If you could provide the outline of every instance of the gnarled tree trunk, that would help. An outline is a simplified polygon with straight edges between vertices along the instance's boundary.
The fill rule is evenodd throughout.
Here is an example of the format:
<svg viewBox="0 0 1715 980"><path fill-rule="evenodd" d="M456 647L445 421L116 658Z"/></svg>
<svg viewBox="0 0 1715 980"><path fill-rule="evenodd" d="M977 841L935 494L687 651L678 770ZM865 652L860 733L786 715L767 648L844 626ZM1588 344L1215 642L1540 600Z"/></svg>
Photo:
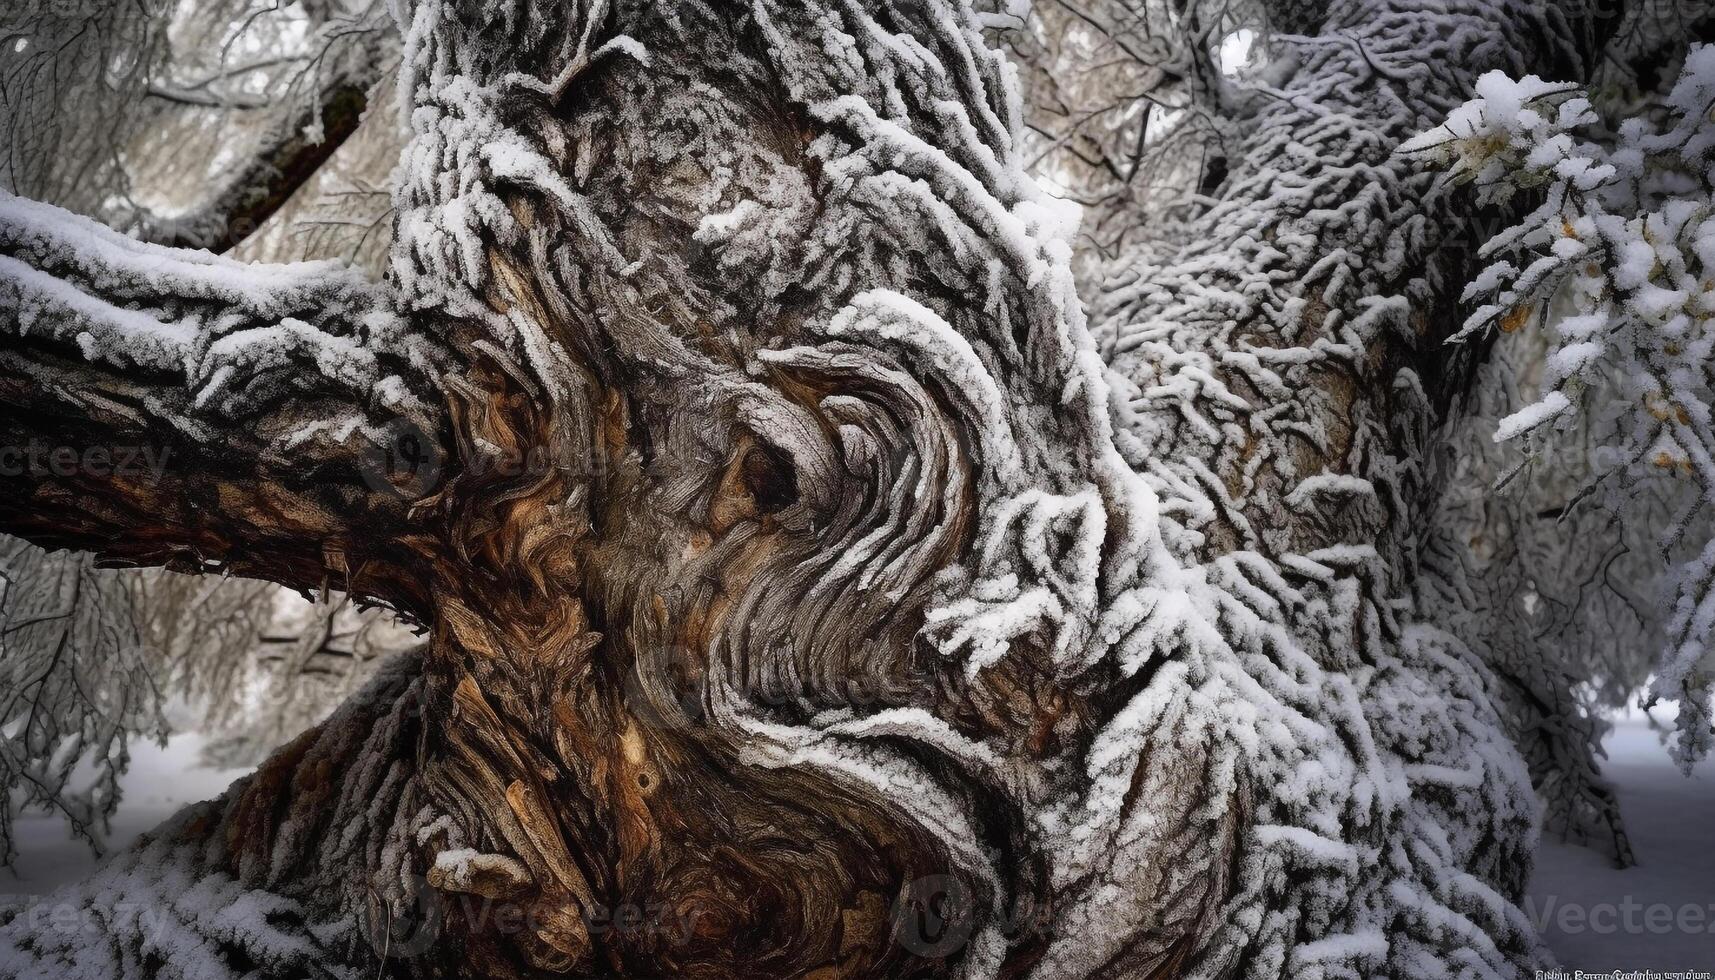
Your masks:
<svg viewBox="0 0 1715 980"><path fill-rule="evenodd" d="M132 242L39 204L0 201L0 439L19 446L156 446L170 461L163 476L32 468L0 497L0 530L109 558L343 589L392 605L428 628L426 645L219 800L192 809L64 899L101 927L60 931L28 911L0 927L0 974L85 973L688 977L1503 975L1544 959L1517 907L1535 819L1521 768L1496 721L1481 660L1412 614L1413 520L1434 488L1428 450L1467 373L1438 347L1453 326L1469 206L1391 155L1490 68L1582 76L1599 26L1523 1L1292 3L1273 90L1242 107L1253 129L1188 247L1127 258L1089 331L1068 264L1076 218L1023 174L1013 73L963 3L401 2L413 138L402 159L393 265L384 287L325 266L253 267Z"/></svg>

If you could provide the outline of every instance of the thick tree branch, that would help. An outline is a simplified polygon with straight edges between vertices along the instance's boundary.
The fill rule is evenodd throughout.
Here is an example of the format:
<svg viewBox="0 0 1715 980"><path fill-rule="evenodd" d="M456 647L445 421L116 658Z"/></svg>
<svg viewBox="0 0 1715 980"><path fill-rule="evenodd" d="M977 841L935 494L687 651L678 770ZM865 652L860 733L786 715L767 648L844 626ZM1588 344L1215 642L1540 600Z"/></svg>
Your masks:
<svg viewBox="0 0 1715 980"><path fill-rule="evenodd" d="M442 899L501 898L531 911L521 931L454 922L416 946L399 972L499 976L612 973L711 977L1369 975L1520 969L1542 957L1515 899L1531 813L1480 672L1446 636L1407 618L1392 587L1399 554L1359 515L1318 513L1323 491L1410 495L1428 409L1410 383L1433 330L1408 305L1446 299L1442 269L1423 276L1427 186L1391 162L1392 145L1471 80L1449 58L1481 66L1578 55L1577 32L1526 3L1451 0L1428 26L1392 5L1344 4L1259 105L1255 144L1203 221L1214 236L1147 268L1111 307L1114 364L1131 382L1126 463L1114 441L1107 374L1086 330L1069 263L1076 217L1023 173L1016 85L969 5L950 2L647 4L421 1L403 6L413 137L402 164L392 274L398 304L437 345L424 354L365 311L362 287L321 271L271 271L221 296L196 261L95 236L74 254L21 205L0 240L26 370L59 386L58 361L158 380L141 395L98 385L143 431L196 433L209 412L248 435L243 465L286 491L282 507L215 467L172 521L199 548L205 511L231 499L262 528L220 532L299 569L325 551L324 510L349 556L370 528L417 571L432 637L412 676L372 689L370 735L339 719L292 747L186 835L294 908L293 934L331 935L372 886L388 916L420 881ZM393 530L412 518L337 479L351 446L385 441L383 410L447 428L448 480L416 511L425 540ZM328 414L334 462L311 489L269 460L300 442L297 404ZM670 907L696 924L686 935L597 929L605 911ZM392 383L450 362L445 423ZM328 809L376 797L347 835L312 847ZM74 502L27 484L31 497L79 528ZM47 959L24 929L0 926L25 964Z"/></svg>
<svg viewBox="0 0 1715 980"><path fill-rule="evenodd" d="M0 199L0 397L3 401L0 528L47 546L95 551L108 560L200 571L219 569L313 589L331 584L413 607L423 598L399 573L393 549L410 540L408 505L433 490L441 425L438 398L425 378L434 365L428 344L406 338L372 286L334 265L253 266L141 244L67 212L14 198ZM420 471L409 457L413 440L423 442Z"/></svg>
<svg viewBox="0 0 1715 980"><path fill-rule="evenodd" d="M307 45L309 55L292 60L283 94L261 97L219 95L208 83L189 87L157 83L146 94L157 99L194 106L272 111L274 117L266 123L258 145L218 179L212 194L203 195L195 208L186 214L167 216L143 212L126 223L140 239L157 244L226 252L252 234L322 167L356 130L369 107L370 94L397 62L397 36L382 22L381 4L375 4L363 17L322 23Z"/></svg>

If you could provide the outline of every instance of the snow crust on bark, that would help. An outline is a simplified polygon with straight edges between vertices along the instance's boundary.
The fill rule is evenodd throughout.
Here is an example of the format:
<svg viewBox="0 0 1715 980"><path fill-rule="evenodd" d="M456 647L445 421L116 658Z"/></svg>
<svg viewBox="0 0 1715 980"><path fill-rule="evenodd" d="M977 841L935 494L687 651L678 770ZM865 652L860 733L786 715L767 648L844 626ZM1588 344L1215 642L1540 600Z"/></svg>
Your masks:
<svg viewBox="0 0 1715 980"><path fill-rule="evenodd" d="M760 2L746 9L791 102L801 104L820 132L807 149L822 174L813 198L778 159L732 159L749 148L706 147L709 170L738 169L736 189L766 188L775 200L734 199L718 179L699 192L697 239L768 307L792 286L815 291L800 336L755 352L755 364L849 379L820 407L838 421L840 446L829 446L795 406L655 331L608 334L618 358L736 394L749 427L792 459L802 489L813 496L822 474L864 465L865 456L906 453L880 524L862 524L799 594L755 601L846 602L895 604L929 588L925 649L971 680L1024 647L1057 683L1079 684L1104 662L1130 677L1183 636L1211 638L1158 532L1154 494L1118 455L1109 432L1106 372L1090 341L1070 275L1070 237L1077 219L1026 177L1016 147L1019 105L1012 69L985 42L971 12L946 3L817 9ZM806 724L784 724L751 700L758 681L729 673L712 694L711 720L740 734L757 764L817 764L881 795L943 833L1000 906L1025 889L979 847L971 785L990 787L1018 811L1028 849L1046 851L1073 922L1101 911L1109 941L1068 933L1038 968L1044 975L1073 975L1134 945L1140 918L1159 914L1152 895L1080 904L1075 895L1122 890L1131 882L1097 880L1140 856L1100 846L1094 834L1123 842L1122 812L1145 824L1148 807L1120 806L1143 745L1134 732L1117 733L1098 766L1075 754L1033 763L955 732L931 710L830 708ZM394 278L413 307L481 319L493 340L549 388L566 376L561 352L522 316L496 314L482 298L487 243L526 235L496 191L521 186L550 198L570 216L587 262L636 280L639 294L673 272L668 258L621 254L548 152L524 142L503 117L509 75L486 87L471 66L490 54L466 32L529 14L491 9L461 25L433 4L419 6L410 30L414 140L405 155ZM975 546L967 560L939 571L932 563L956 531L943 525L966 493L975 497ZM961 968L970 977L993 973L1007 949L996 925L973 938ZM668 92L667 116L710 112L701 94ZM596 49L614 58L654 57L649 37ZM730 635L710 655L715 668L751 639ZM960 777L934 776L913 758L927 751ZM928 255L933 293L912 288L919 273L914 255ZM871 398L911 427L902 439ZM1084 799L1077 788L1094 778L1102 790ZM687 26L712 15L701 9L680 15Z"/></svg>
<svg viewBox="0 0 1715 980"><path fill-rule="evenodd" d="M1588 59L1588 26L1521 4L1448 4L1431 14L1411 4L1332 4L1316 38L1274 37L1268 65L1228 109L1244 121L1224 179L1202 215L1113 263L1096 318L1096 339L1114 371L1120 448L1161 492L1169 539L1205 577L1219 644L1172 658L1187 665L1195 689L1229 719L1221 740L1246 749L1235 765L1263 781L1235 895L1212 951L1231 941L1229 965L1261 975L1515 975L1547 960L1516 906L1534 846L1536 807L1525 772L1496 711L1501 693L1483 658L1435 620L1443 608L1412 595L1422 518L1442 479L1429 456L1467 364L1436 350L1453 328L1454 308L1434 301L1477 242L1469 240L1470 204L1440 191L1393 150L1454 107L1486 64L1558 64L1573 72Z"/></svg>
<svg viewBox="0 0 1715 980"><path fill-rule="evenodd" d="M1416 369L1377 374L1365 361L1408 327L1410 309L1446 271L1416 275L1434 225L1418 208L1431 183L1389 157L1394 146L1454 103L1469 78L1464 66L1522 58L1561 34L1523 5L1464 4L1432 23L1383 4L1341 11L1371 15L1356 41L1309 39L1277 108L1261 108L1245 169L1208 224L1219 233L1155 268L1131 257L1133 280L1102 300L1111 374L1099 363L1071 288L1065 218L1024 177L1013 145L1018 95L968 19L950 7L904 15L952 53L901 40L858 11L802 13L759 4L751 10L795 99L833 130L811 146L838 194L893 229L918 228L941 281L970 282L978 317L900 287L897 263L859 253L836 281L864 287L806 327L890 353L911 376L956 394L970 423L978 526L973 553L939 579L927 635L972 678L1028 648L1066 686L1146 680L1085 748L1009 773L1003 785L1047 854L1065 920L1105 926L1054 937L1037 969L1042 976L1078 975L1137 952L1137 936L1181 930L1161 900L1208 880L1225 834L1205 833L1163 881L1160 815L1127 799L1153 778L1144 761L1206 751L1197 775L1209 797L1184 818L1201 832L1219 827L1236 799L1253 798L1256 810L1240 842L1233 896L1220 908L1196 969L1315 975L1468 970L1500 976L1543 960L1534 936L1513 903L1527 866L1535 808L1521 764L1497 720L1480 658L1415 615L1401 588L1423 486L1414 472L1435 413ZM418 42L418 133L408 157L403 285L424 302L489 317L499 343L546 364L530 325L498 320L450 283L481 269L482 230L506 234L513 218L484 187L521 181L580 215L584 207L546 159L508 141L491 92L472 87L459 53ZM946 803L903 759L865 745L848 713L795 733L750 725L789 744L792 760L816 759L928 808ZM742 201L712 202L700 235L737 268L770 268L775 254L741 235L771 211ZM956 743L925 717L895 712L874 728L947 754L967 769L988 754ZM1302 185L1279 168L1309 139L1334 165ZM1264 523L1274 502L1307 509L1351 502L1350 518ZM762 427L808 473L828 466L793 430ZM826 342L758 356L793 366L834 363ZM1346 370L1390 394L1384 410L1323 377ZM1222 377L1238 377L1271 402L1260 411ZM1107 421L1109 400L1120 402L1122 459ZM1381 91L1354 104L1342 92L1365 83ZM720 706L730 724L747 714L741 699ZM454 185L437 178L450 159L466 177ZM592 259L608 251L598 228L590 227ZM929 812L922 819L956 827L955 815ZM607 255L621 271L646 257ZM417 36L438 25L419 9Z"/></svg>
<svg viewBox="0 0 1715 980"><path fill-rule="evenodd" d="M305 366L339 390L380 394L378 408L400 410L419 406L413 394L377 360L376 351L394 349L411 359L413 348L399 319L388 314L381 297L366 280L337 263L245 264L211 255L144 244L58 208L9 195L0 196L0 281L9 315L4 327L11 336L75 345L84 360L116 370L132 369L178 377L194 407L234 418L253 413L303 382L294 372Z"/></svg>
<svg viewBox="0 0 1715 980"><path fill-rule="evenodd" d="M1512 976L1547 960L1517 904L1534 842L1535 803L1480 656L1422 615L1407 587L1428 483L1423 459L1441 415L1443 308L1425 308L1461 250L1435 238L1460 218L1393 149L1457 103L1477 67L1583 60L1567 22L1524 3L1335 4L1325 35L1282 40L1284 68L1252 105L1254 132L1186 247L1126 254L1090 328L1073 283L1070 243L1078 218L1025 175L1016 77L966 5L944 2L716 7L431 0L401 5L411 139L399 168L392 309L497 362L552 409L562 439L581 439L589 366L699 392L711 417L733 417L792 463L800 494L812 503L861 476L866 506L737 597L729 627L692 655L708 669L707 719L757 766L813 765L939 832L989 905L957 968L967 977L996 975L1010 952L1001 922L1017 897L1047 894L1054 917L1030 976ZM92 259L54 244L29 205L6 202L0 241L20 265L12 300L95 360L178 371L210 399L237 397L202 366L312 364L333 383L362 389L378 377L345 335L287 323L301 294L359 306L338 278L255 274L266 325L255 335L209 324L176 302L142 316L98 294L139 274L172 294L208 295L196 262L101 239ZM439 840L445 876L473 869L473 831L400 786L394 723L360 739L348 716L312 735L358 745L339 795L338 845L325 851L289 819L269 853L242 857L244 887L293 890L292 860L352 861L369 877L269 907L269 934L187 915L190 934L223 937L268 971L290 971L310 935L336 963L353 951L341 929L372 889L388 906L407 899L423 842ZM798 116L770 124L811 134L798 148L753 137L754 107L666 74L675 54L703 54L724 31L752 41L732 70L746 95L776 84ZM585 131L555 115L594 65L661 79L648 118L601 118ZM662 182L654 214L631 215L586 190L596 137ZM892 653L858 641L903 629L901 608L922 610L908 661L937 682L856 704L841 679L887 671ZM718 295L692 280L681 254L624 252L632 222L683 228L731 277ZM185 854L154 850L72 900L92 909L163 877ZM10 973L52 970L68 954L16 920L0 928ZM1046 723L1006 716L1004 691L1024 677L1074 706ZM525 304L495 251L529 255L553 310ZM768 370L825 384L813 406L781 394ZM363 321L378 345L408 348L391 317ZM687 328L704 320L732 339L733 357ZM747 624L805 626L770 645ZM811 710L780 710L773 691L789 691ZM517 206L522 196L549 204L554 221Z"/></svg>

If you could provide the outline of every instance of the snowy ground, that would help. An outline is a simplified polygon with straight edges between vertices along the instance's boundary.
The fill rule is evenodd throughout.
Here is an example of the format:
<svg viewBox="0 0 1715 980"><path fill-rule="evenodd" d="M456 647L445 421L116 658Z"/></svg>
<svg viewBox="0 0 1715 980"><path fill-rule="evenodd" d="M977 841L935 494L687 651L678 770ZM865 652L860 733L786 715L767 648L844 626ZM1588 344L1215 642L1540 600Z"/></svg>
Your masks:
<svg viewBox="0 0 1715 980"><path fill-rule="evenodd" d="M131 766L124 780L121 806L113 821L107 854L121 849L187 804L218 796L243 770L214 770L199 764L203 738L188 734L173 736L163 748L145 740L131 743ZM85 841L69 839L65 823L57 817L32 811L20 817L16 824L19 858L14 874L0 870L0 906L10 896L41 894L87 875L99 861Z"/></svg>
<svg viewBox="0 0 1715 980"><path fill-rule="evenodd" d="M1606 743L1610 758L1608 771L1616 781L1639 864L1621 871L1595 851L1551 841L1544 844L1526 908L1568 968L1587 970L1715 971L1715 768L1704 766L1688 780L1673 767L1641 713L1621 719ZM218 795L240 772L199 766L200 737L181 734L165 746L135 745L124 801L113 827L112 849L120 848L185 804ZM20 861L15 878L0 872L0 905L9 897L39 894L87 874L98 862L84 842L69 840L60 821L33 813L18 821Z"/></svg>
<svg viewBox="0 0 1715 980"><path fill-rule="evenodd" d="M1605 744L1609 757L1605 772L1615 781L1638 864L1623 871L1592 850L1548 840L1542 847L1527 909L1567 968L1591 971L1634 970L1715 972L1715 766L1702 764L1689 779L1673 766L1641 712L1620 718Z"/></svg>

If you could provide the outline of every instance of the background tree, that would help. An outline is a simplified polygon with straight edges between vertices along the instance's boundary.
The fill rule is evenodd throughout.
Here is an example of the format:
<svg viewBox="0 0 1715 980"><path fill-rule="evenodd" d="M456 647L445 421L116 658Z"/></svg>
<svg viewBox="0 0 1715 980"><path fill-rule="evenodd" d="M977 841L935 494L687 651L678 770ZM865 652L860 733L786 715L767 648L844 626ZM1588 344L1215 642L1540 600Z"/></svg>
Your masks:
<svg viewBox="0 0 1715 980"><path fill-rule="evenodd" d="M1532 661L1516 615L1563 600L1533 579L1510 601L1448 617L1506 555L1461 538L1450 459L1486 352L1485 334L1458 334L1478 244L1530 212L1457 188L1397 149L1447 118L1488 70L1590 83L1617 52L1660 52L1641 14L1504 0L1163 5L739 4L423 0L393 5L403 39L398 90L408 118L382 281L330 262L258 266L139 240L24 197L0 201L0 445L150 447L173 463L156 473L73 465L26 467L0 501L0 528L38 544L181 571L226 573L390 606L429 638L217 801L195 807L65 896L101 923L99 942L19 912L0 928L0 971L47 973L815 976L1510 975L1547 959L1518 902L1537 828L1530 775L1573 780L1563 812L1605 805L1587 743L1539 722L1580 715L1564 660ZM325 125L269 127L251 152L267 193L215 193L190 225L202 230L277 204L332 139L324 122L358 73L300 85ZM163 87L224 93L203 111L247 112L216 72ZM82 209L162 243L158 215ZM77 86L50 90L11 118L53 118ZM1038 184L1031 166L1086 207L1082 217ZM470 910L526 910L515 929ZM13 57L47 49L34 32L11 43Z"/></svg>

